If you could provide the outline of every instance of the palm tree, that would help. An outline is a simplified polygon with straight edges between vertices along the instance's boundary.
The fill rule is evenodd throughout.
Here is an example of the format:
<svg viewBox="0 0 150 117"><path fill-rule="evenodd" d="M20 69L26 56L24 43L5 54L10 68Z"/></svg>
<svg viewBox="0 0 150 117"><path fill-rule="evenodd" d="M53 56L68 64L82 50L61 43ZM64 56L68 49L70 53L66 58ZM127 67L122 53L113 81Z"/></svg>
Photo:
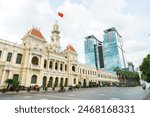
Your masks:
<svg viewBox="0 0 150 117"><path fill-rule="evenodd" d="M8 84L7 86L7 90L8 90L10 86L14 86L16 89L19 85L19 81L12 79L8 79L4 82Z"/></svg>
<svg viewBox="0 0 150 117"><path fill-rule="evenodd" d="M8 84L7 87L7 91L12 84L13 86L14 80L13 79L8 79L4 82Z"/></svg>

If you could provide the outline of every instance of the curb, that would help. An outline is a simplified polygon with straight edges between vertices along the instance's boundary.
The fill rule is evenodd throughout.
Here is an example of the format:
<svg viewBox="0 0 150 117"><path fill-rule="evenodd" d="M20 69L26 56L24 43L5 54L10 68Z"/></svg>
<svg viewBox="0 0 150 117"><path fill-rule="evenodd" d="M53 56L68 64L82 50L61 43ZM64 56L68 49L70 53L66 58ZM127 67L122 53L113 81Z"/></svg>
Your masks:
<svg viewBox="0 0 150 117"><path fill-rule="evenodd" d="M1 93L0 96L3 95L14 95L27 94L34 94L47 93L58 93L58 91L31 91L29 92L25 91L22 91L18 92L11 92Z"/></svg>

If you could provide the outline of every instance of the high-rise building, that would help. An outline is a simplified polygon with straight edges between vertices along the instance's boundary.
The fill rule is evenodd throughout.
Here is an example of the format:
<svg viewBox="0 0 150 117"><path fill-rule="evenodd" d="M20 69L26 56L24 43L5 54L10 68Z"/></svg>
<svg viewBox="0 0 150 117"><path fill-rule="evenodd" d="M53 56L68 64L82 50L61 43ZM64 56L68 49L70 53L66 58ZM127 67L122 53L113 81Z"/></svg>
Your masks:
<svg viewBox="0 0 150 117"><path fill-rule="evenodd" d="M121 35L117 32L117 31L114 27L109 29L108 29L104 31L105 35L104 33L104 62L105 70L112 73L116 73L114 72L114 68L118 67L121 68L125 68L126 66L126 64L124 56L123 44Z"/></svg>
<svg viewBox="0 0 150 117"><path fill-rule="evenodd" d="M97 39L94 35L92 35L85 37L86 40L84 41L85 57L85 63L92 66L96 67L97 69L104 68L103 52L102 42Z"/></svg>

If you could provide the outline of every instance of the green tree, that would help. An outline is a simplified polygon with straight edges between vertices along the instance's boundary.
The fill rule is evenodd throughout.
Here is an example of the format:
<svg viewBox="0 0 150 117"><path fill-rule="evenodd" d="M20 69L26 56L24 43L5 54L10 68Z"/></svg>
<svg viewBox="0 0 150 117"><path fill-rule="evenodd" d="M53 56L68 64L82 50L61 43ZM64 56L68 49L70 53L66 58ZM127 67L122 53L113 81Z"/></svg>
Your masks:
<svg viewBox="0 0 150 117"><path fill-rule="evenodd" d="M8 90L10 86L13 85L14 82L13 79L8 79L4 82L8 84L7 87Z"/></svg>
<svg viewBox="0 0 150 117"><path fill-rule="evenodd" d="M142 63L140 67L140 71L142 72L142 79L148 82L149 84L150 82L150 54L148 54L147 57L144 58Z"/></svg>
<svg viewBox="0 0 150 117"><path fill-rule="evenodd" d="M137 72L133 72L126 69L121 69L118 67L117 67L113 70L115 71L118 78L121 84L122 84L126 86L135 86L140 85L140 83L139 76Z"/></svg>
<svg viewBox="0 0 150 117"><path fill-rule="evenodd" d="M8 79L4 82L8 84L7 87L8 90L10 86L14 86L16 89L19 85L19 81L12 79Z"/></svg>

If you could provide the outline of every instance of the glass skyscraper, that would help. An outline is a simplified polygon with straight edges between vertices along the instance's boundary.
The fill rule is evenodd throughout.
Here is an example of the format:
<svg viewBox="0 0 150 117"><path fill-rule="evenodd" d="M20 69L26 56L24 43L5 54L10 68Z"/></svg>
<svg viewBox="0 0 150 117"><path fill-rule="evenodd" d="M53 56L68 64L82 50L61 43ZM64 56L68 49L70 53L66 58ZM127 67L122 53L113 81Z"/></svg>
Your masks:
<svg viewBox="0 0 150 117"><path fill-rule="evenodd" d="M114 68L118 67L121 68L125 68L126 66L124 55L123 44L121 35L117 32L117 31L114 27L109 29L108 29L104 31L104 36L103 34L104 38L104 62L105 70L111 73L115 73L114 70Z"/></svg>
<svg viewBox="0 0 150 117"><path fill-rule="evenodd" d="M85 63L92 66L98 68L96 69L104 68L103 52L102 42L97 39L94 35L92 35L85 37L86 40L84 41L85 57Z"/></svg>

